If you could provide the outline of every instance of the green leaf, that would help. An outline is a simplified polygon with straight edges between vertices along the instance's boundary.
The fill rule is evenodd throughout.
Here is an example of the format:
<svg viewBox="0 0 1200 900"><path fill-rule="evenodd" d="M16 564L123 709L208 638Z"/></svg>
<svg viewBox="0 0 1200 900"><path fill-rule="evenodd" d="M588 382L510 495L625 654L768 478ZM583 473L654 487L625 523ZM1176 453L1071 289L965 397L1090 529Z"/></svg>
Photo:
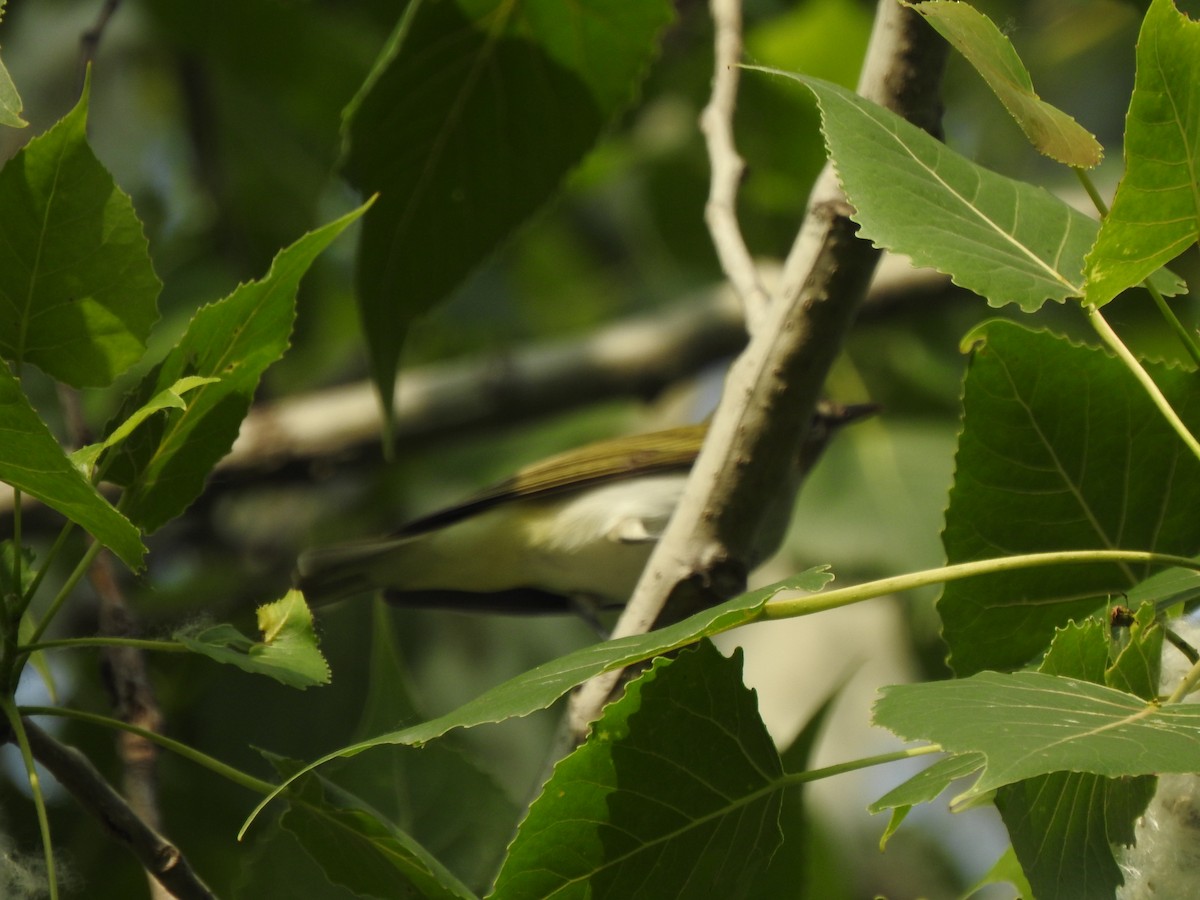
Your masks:
<svg viewBox="0 0 1200 900"><path fill-rule="evenodd" d="M1128 693L1134 694L1146 700L1158 698L1163 648L1163 630L1157 620L1155 606L1148 602L1139 607L1125 643L1115 661L1104 673L1104 683Z"/></svg>
<svg viewBox="0 0 1200 900"><path fill-rule="evenodd" d="M1126 169L1097 240L1087 258L1085 302L1101 307L1127 287L1140 281L1195 243L1200 232L1200 100L1195 86L1200 82L1200 25L1180 13L1171 0L1154 0L1145 16L1138 42L1135 85L1126 120L1125 153Z"/></svg>
<svg viewBox="0 0 1200 900"><path fill-rule="evenodd" d="M868 811L872 813L900 807L911 807L934 800L955 781L976 772L984 766L986 759L981 753L965 753L957 755L951 755L938 760L890 791L868 806Z"/></svg>
<svg viewBox="0 0 1200 900"><path fill-rule="evenodd" d="M660 655L756 620L761 609L772 596L784 590L817 591L833 577L820 566L765 588L745 594L670 626L645 634L598 643L550 661L497 686L448 714L426 722L381 736L347 750L353 753L381 743L422 744L456 728L466 728L526 715L549 706L571 689L597 675Z"/></svg>
<svg viewBox="0 0 1200 900"><path fill-rule="evenodd" d="M779 843L781 761L757 712L755 695L741 683L741 652L726 660L708 641L671 659L662 659L627 687L622 698L608 706L584 745L560 762L517 833L492 894L510 900L551 897L627 898L634 896L683 898L746 897L752 877L764 867Z"/></svg>
<svg viewBox="0 0 1200 900"><path fill-rule="evenodd" d="M1057 772L998 789L994 800L1009 831L1013 846L1036 896L1086 899L1112 896L1121 882L1121 872L1113 853L1113 844L1132 844L1134 823L1155 790L1153 777L1112 779L1081 772ZM1112 643L1107 622L1096 619L1071 624L1057 634L1039 669L1042 673L1103 683L1111 676L1124 684L1132 674L1139 681L1136 646L1142 645L1158 659L1161 655L1161 629L1154 628L1148 635L1145 626L1153 624L1153 606L1147 603L1139 612L1139 624L1111 669L1107 666ZM1150 696L1157 695L1157 662Z"/></svg>
<svg viewBox="0 0 1200 900"><path fill-rule="evenodd" d="M18 549L12 540L0 541L0 615L8 616L8 598L22 597L27 594L33 582L34 562L35 557L31 549L25 548ZM42 678L52 703L58 703L57 681L47 661L45 652L39 650L30 654L29 661ZM23 644L31 641L37 626L27 608L22 614L18 623L17 644ZM20 563L18 576L18 558Z"/></svg>
<svg viewBox="0 0 1200 900"><path fill-rule="evenodd" d="M186 648L221 663L231 664L251 673L268 675L289 686L303 689L314 685L327 684L330 679L329 667L319 650L311 614L299 591L292 590L279 600L258 608L257 617L262 640L255 643L228 624L211 626L198 631L180 630L173 637Z"/></svg>
<svg viewBox="0 0 1200 900"><path fill-rule="evenodd" d="M1156 551L1191 556L1200 546L1200 463L1186 450L1124 366L1105 352L998 320L981 328L964 383L964 415L942 541L950 564L1016 553L1095 548ZM1045 652L1056 627L1106 609L1110 596L1123 594L1150 574L1146 566L1112 564L998 574L947 584L937 605L952 666L959 674L1024 666ZM1147 370L1191 429L1200 429L1200 404L1192 373L1147 362Z"/></svg>
<svg viewBox="0 0 1200 900"><path fill-rule="evenodd" d="M0 61L0 124L16 127L24 127L28 124L21 116L23 105L15 86L5 66ZM5 6L5 0L0 0L0 18L2 18Z"/></svg>
<svg viewBox="0 0 1200 900"><path fill-rule="evenodd" d="M228 896L233 900L261 900L266 897L294 897L306 900L361 900L360 896L344 888L333 885L325 878L321 869L295 837L274 819L246 851L238 853L237 860L238 873L230 886Z"/></svg>
<svg viewBox="0 0 1200 900"><path fill-rule="evenodd" d="M885 687L874 708L874 721L908 740L934 741L951 753L981 752L988 759L982 775L963 798L979 795L1004 785L1055 772L1088 772L1112 778L1168 772L1200 772L1200 705L1182 704L1160 706L1111 688L1076 679L1025 671L1012 673L983 672L961 680Z"/></svg>
<svg viewBox="0 0 1200 900"><path fill-rule="evenodd" d="M102 441L84 446L70 454L70 459L90 478L95 463L102 451L116 445L128 437L138 426L155 412L169 408L186 409L186 402L181 398L183 394L205 384L218 382L218 378L203 378L191 376L181 379L169 388L158 394L132 414Z"/></svg>
<svg viewBox="0 0 1200 900"><path fill-rule="evenodd" d="M1143 603L1151 602L1159 613L1164 612L1172 607L1190 603L1200 597L1200 572L1182 568L1171 568L1162 570L1149 577L1127 592L1122 601L1124 605L1137 608Z"/></svg>
<svg viewBox="0 0 1200 900"><path fill-rule="evenodd" d="M986 15L966 3L947 0L931 0L927 2L903 4L920 14L968 60L984 79L1039 152L1067 165L1084 168L1094 167L1100 162L1103 150L1096 138L1065 113L1038 97L1034 90L1031 77L1009 40Z"/></svg>
<svg viewBox="0 0 1200 900"><path fill-rule="evenodd" d="M574 3L486 0L412 2L360 93L346 111L349 149L346 168L352 182L366 193L378 192L381 200L365 219L358 268L359 301L374 377L389 416L396 367L408 323L444 297L556 192L566 173L582 159L613 115L630 101L657 46L656 38L673 13L667 0L615 3L608 0L578 0Z"/></svg>
<svg viewBox="0 0 1200 900"><path fill-rule="evenodd" d="M597 675L676 650L699 640L757 620L764 606L777 593L787 590L818 591L833 578L825 566L813 568L776 584L745 594L670 626L644 634L603 642L566 655L521 674L489 690L451 712L431 720L364 740L330 753L310 764L304 771L310 771L334 759L352 756L374 747L390 744L421 745L458 728L467 728L527 715L549 706L574 687ZM243 834L257 815L287 785L283 785L256 807L242 827Z"/></svg>
<svg viewBox="0 0 1200 900"><path fill-rule="evenodd" d="M88 93L86 89L75 108L50 130L31 142L0 170L0 221L4 222L5 241L0 242L0 355L18 364L33 363L57 379L77 387L106 385L143 355L148 334L157 317L156 301L161 285L151 266L145 235L128 196L121 192L86 144Z"/></svg>
<svg viewBox="0 0 1200 900"><path fill-rule="evenodd" d="M1033 896L1070 900L1093 900L1112 896L1122 881L1121 871L1113 856L1112 844L1130 844L1133 840L1132 825L1154 793L1155 779L1149 775L1134 779L1114 779L1086 773L1057 772L1007 786L998 791L995 801L1011 837L1014 850L1033 889Z"/></svg>
<svg viewBox="0 0 1200 900"><path fill-rule="evenodd" d="M32 407L5 363L0 365L0 480L39 500L81 526L135 570L140 568L145 549L139 531L105 499L71 461Z"/></svg>
<svg viewBox="0 0 1200 900"><path fill-rule="evenodd" d="M429 898L433 900L467 900L476 896L416 842L378 816L365 809L336 806L327 800L320 779L309 774L301 780L282 819L282 825L297 838L332 883L349 888L360 896L380 898ZM295 766L280 767L287 774L295 770Z"/></svg>
<svg viewBox="0 0 1200 900"><path fill-rule="evenodd" d="M192 397L185 409L175 409L146 422L117 447L105 476L128 489L121 507L132 520L151 532L182 512L201 493L206 476L231 447L263 372L287 350L295 315L295 300L299 282L317 256L365 210L365 206L309 233L278 254L264 279L239 286L229 297L198 310L182 339L127 398L112 422L124 423L155 398L188 377L194 377Z"/></svg>
<svg viewBox="0 0 1200 900"><path fill-rule="evenodd" d="M1016 898L1031 898L1035 896L1020 866L1013 848L1009 846L997 860L990 870L981 877L979 881L962 894L963 898L973 898L986 887L993 884L1007 883L1013 885L1017 891Z"/></svg>
<svg viewBox="0 0 1200 900"><path fill-rule="evenodd" d="M840 86L822 80L775 71L804 83L818 98L828 150L860 228L859 235L880 247L908 255L916 265L932 267L951 276L953 282L986 298L993 307L1017 302L1025 311L1035 311L1048 299L1059 301L1082 294L1083 259L1098 230L1098 224L1039 187L1008 178L978 166L904 119Z"/></svg>
<svg viewBox="0 0 1200 900"><path fill-rule="evenodd" d="M347 760L325 774L339 786L349 790L417 840L470 887L491 883L522 811L490 774L452 738L419 748L391 747L387 753L366 754ZM373 604L370 637L370 665L363 711L355 736L366 737L419 718L409 690L409 674L401 658L394 622L387 604L380 599ZM471 796L469 805L456 807L445 803L447 795Z"/></svg>
<svg viewBox="0 0 1200 900"><path fill-rule="evenodd" d="M1098 618L1092 618L1079 622L1071 622L1056 632L1048 650L1038 669L1043 673L1087 680L1104 684L1105 673L1108 666L1110 650L1107 624Z"/></svg>

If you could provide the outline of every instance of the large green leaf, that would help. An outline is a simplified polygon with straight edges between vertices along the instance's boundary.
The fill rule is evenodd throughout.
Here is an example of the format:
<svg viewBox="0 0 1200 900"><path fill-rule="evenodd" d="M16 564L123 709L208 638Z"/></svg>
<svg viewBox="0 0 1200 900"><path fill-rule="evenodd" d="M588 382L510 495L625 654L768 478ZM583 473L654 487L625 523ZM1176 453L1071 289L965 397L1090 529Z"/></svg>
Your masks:
<svg viewBox="0 0 1200 900"><path fill-rule="evenodd" d="M928 2L903 4L919 13L962 54L981 75L1039 152L1067 165L1089 168L1100 163L1102 149L1096 138L1068 115L1037 96L1030 75L1009 40L988 17L967 3L944 0L928 0Z"/></svg>
<svg viewBox="0 0 1200 900"><path fill-rule="evenodd" d="M1135 85L1126 120L1125 151L1126 169L1096 243L1087 260L1086 302L1100 306L1126 288L1139 282L1196 242L1200 229L1200 25L1180 13L1171 0L1154 0L1145 18L1138 41Z"/></svg>
<svg viewBox="0 0 1200 900"><path fill-rule="evenodd" d="M154 398L188 376L217 380L195 386L185 409L172 409L147 421L114 449L105 477L128 488L121 508L146 531L153 531L185 509L201 493L206 476L231 447L264 370L281 357L288 345L295 316L295 300L299 282L314 260L366 207L362 207L308 234L278 254L264 279L241 285L231 295L198 311L181 340L127 398L109 427L116 428Z"/></svg>
<svg viewBox="0 0 1200 900"><path fill-rule="evenodd" d="M817 95L828 151L860 227L859 234L878 246L908 255L917 265L932 267L951 276L953 282L984 297L993 307L1015 302L1028 312L1038 309L1047 298L1059 301L1082 294L1082 263L1099 225L1041 188L981 168L906 120L836 84L813 78L777 72L800 81Z"/></svg>
<svg viewBox="0 0 1200 900"><path fill-rule="evenodd" d="M560 762L518 831L491 896L511 900L553 897L627 898L631 897L730 898L746 896L754 875L764 867L781 840L779 825L781 762L758 712L754 693L742 685L740 651L727 660L707 641L670 659L659 659L651 669L629 685L621 699L610 705L584 745Z"/></svg>
<svg viewBox="0 0 1200 900"><path fill-rule="evenodd" d="M630 100L656 48L656 37L673 13L667 0L578 0L569 4L554 0L426 0L410 6L362 91L347 110L349 150L346 169L354 184L381 199L365 220L358 269L359 300L374 373L386 410L390 410L395 370L408 323L451 291L557 189L567 171L581 160L615 112Z"/></svg>
<svg viewBox="0 0 1200 900"><path fill-rule="evenodd" d="M1177 703L1163 706L1111 688L1077 679L1025 671L1013 673L982 672L965 679L885 687L874 709L874 721L908 740L933 741L950 753L982 753L987 761L982 775L964 797L977 796L1004 785L1055 772L1086 772L1113 778L1169 772L1200 772L1200 705Z"/></svg>
<svg viewBox="0 0 1200 900"><path fill-rule="evenodd" d="M33 408L5 363L0 362L0 480L39 500L85 528L93 537L112 550L131 568L140 568L145 551L138 530L105 499L70 459Z"/></svg>
<svg viewBox="0 0 1200 900"><path fill-rule="evenodd" d="M121 192L90 149L86 139L88 94L86 90L74 110L42 136L34 139L0 170L0 216L5 240L0 241L0 356L19 364L32 362L54 377L76 387L106 385L143 355L146 339L157 316L156 301L161 286L149 259L147 242L128 196Z"/></svg>
<svg viewBox="0 0 1200 900"><path fill-rule="evenodd" d="M1015 553L1076 549L1127 549L1193 555L1200 546L1200 464L1179 441L1124 366L1105 352L999 320L980 329L964 384L964 417L943 537L948 562L956 563ZM947 584L938 605L952 666L960 674L1024 666L1045 651L1056 627L1104 608L1109 597L1130 589L1149 574L1143 566L1112 564L998 574ZM1200 428L1200 404L1192 373L1149 363L1147 369L1191 429Z"/></svg>

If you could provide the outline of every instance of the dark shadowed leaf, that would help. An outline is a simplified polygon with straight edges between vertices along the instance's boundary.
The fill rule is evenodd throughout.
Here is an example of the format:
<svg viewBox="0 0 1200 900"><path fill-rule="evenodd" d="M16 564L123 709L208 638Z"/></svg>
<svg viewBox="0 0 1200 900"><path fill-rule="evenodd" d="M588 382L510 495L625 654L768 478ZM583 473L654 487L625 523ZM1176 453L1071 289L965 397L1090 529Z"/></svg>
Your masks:
<svg viewBox="0 0 1200 900"><path fill-rule="evenodd" d="M359 299L376 382L389 411L395 370L408 323L444 297L554 193L568 171L582 159L613 115L631 99L657 47L657 36L672 15L672 5L664 0L621 3L599 0L560 3L428 0L411 4L365 86L347 110L348 175L366 193L380 193L380 201L365 219L358 268Z"/></svg>
<svg viewBox="0 0 1200 900"><path fill-rule="evenodd" d="M778 847L781 763L758 714L754 693L742 685L740 651L727 660L707 641L670 659L660 659L609 706L583 746L561 761L520 827L492 895L507 900L558 897L626 898L632 897L727 898L746 896L753 878Z"/></svg>

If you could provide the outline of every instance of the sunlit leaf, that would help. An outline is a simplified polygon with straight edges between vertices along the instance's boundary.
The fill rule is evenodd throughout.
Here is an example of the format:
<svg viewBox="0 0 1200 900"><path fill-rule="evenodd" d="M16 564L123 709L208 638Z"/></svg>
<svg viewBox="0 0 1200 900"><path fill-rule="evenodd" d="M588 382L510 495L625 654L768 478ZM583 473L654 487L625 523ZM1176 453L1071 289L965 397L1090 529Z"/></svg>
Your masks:
<svg viewBox="0 0 1200 900"><path fill-rule="evenodd" d="M981 75L1039 152L1067 165L1084 168L1094 167L1100 162L1103 151L1097 139L1070 116L1038 97L1034 90L1031 77L1010 41L988 17L967 3L950 0L929 0L927 2L903 4L919 13L962 54Z"/></svg>
<svg viewBox="0 0 1200 900"><path fill-rule="evenodd" d="M1086 772L1113 778L1168 772L1200 771L1200 706L1184 704L1159 705L1108 687L1075 679L1026 671L1013 673L982 672L965 679L885 687L875 706L874 720L907 740L933 741L951 753L982 753L987 761L982 774L966 796L983 793L1011 783L1056 772Z"/></svg>
<svg viewBox="0 0 1200 900"><path fill-rule="evenodd" d="M840 86L812 78L792 75L816 94L822 113L822 125L829 152L863 237L879 246L907 255L919 266L928 266L950 275L955 283L984 297L993 307L1015 302L1028 312L1038 309L1047 298L1058 301L1081 294L1083 258L1094 238L1098 224L1039 187L1002 176L978 166L904 119Z"/></svg>
<svg viewBox="0 0 1200 900"><path fill-rule="evenodd" d="M223 624L196 630L180 630L174 638L189 649L222 663L231 664L251 673L268 675L289 686L300 688L329 683L330 669L319 649L311 614L300 593L292 590L280 600L260 607L257 616L262 639L255 642L230 625Z"/></svg>
<svg viewBox="0 0 1200 900"><path fill-rule="evenodd" d="M1127 116L1125 142L1126 169L1093 250L1087 256L1086 302L1101 306L1129 286L1137 283L1195 243L1200 233L1200 92L1200 24L1179 13L1172 0L1154 0L1143 22L1138 41L1135 85Z"/></svg>
<svg viewBox="0 0 1200 900"><path fill-rule="evenodd" d="M5 66L0 61L0 124L15 127L24 127L28 124L21 116L23 105L16 88ZM5 0L0 0L0 19L4 16Z"/></svg>
<svg viewBox="0 0 1200 900"><path fill-rule="evenodd" d="M158 394L132 414L102 441L84 446L70 454L71 460L83 471L90 476L95 463L102 451L119 443L130 435L135 428L155 412L169 408L186 409L186 404L182 395L202 385L217 382L218 378L203 378L191 376L182 378L173 385Z"/></svg>

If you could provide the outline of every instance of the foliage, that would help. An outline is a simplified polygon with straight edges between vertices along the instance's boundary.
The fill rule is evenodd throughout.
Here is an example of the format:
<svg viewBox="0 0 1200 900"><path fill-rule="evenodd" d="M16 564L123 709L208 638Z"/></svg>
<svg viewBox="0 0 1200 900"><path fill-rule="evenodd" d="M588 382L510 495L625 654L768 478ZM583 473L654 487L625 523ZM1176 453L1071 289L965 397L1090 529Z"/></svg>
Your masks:
<svg viewBox="0 0 1200 900"><path fill-rule="evenodd" d="M456 333L491 327L478 280L504 281L488 263L507 251L505 279L553 266L561 278L540 302L548 320L595 297L611 313L610 287L577 247L533 219L555 197L596 230L598 194L634 191L626 157L645 152L666 222L677 192L697 194L685 156L656 158L636 137L670 118L668 73L683 79L692 53L670 54L693 20L669 28L670 3L413 0L401 14L365 0L348 15L253 4L234 48L182 12L148 0L142 11L177 46L181 68L211 56L222 115L285 120L304 151L283 152L207 147L242 191L240 212L195 200L230 244L223 256L172 208L156 220L146 192L122 192L87 135L106 67L97 63L68 113L12 153L0 173L0 480L14 489L11 539L0 544L0 735L19 752L31 797L2 823L43 854L47 892L66 893L59 854L66 822L33 766L49 741L31 719L50 715L130 733L216 775L239 793L199 798L168 779L166 828L218 894L250 897L295 884L314 897L774 896L788 878L815 897L814 829L785 827L802 784L933 752L944 755L870 806L893 813L885 834L894 855L911 811L965 777L951 810L997 808L1011 842L984 881L1010 881L1038 898L1115 896L1124 878L1117 862L1162 773L1199 773L1200 707L1183 702L1200 670L1159 691L1161 654L1190 651L1165 624L1199 596L1197 337L1162 296L1186 292L1182 254L1198 241L1200 27L1168 0L1152 0L1142 21L1122 152L1126 167L1109 212L1083 169L1100 163L1100 141L1035 92L1029 71L1004 33L972 6L941 0L912 4L975 68L1036 151L1074 169L1098 205L1099 221L1027 178L997 173L824 76L787 74L773 58L744 75L800 121L806 93L816 97L822 136L863 238L943 273L1008 317L977 324L944 316L966 354L953 476L941 537L946 566L830 591L830 565L815 566L647 635L580 646L478 691L460 669L430 668L452 711L428 718L382 609L359 631L337 610L318 627L298 590L269 603L255 578L257 547L191 566L217 469L261 391L355 367L330 349L318 365L313 346L336 348L349 297L334 241L361 219L353 266L370 373L389 416L401 348L435 356L437 308L466 304ZM814 769L808 759L826 704L790 752L778 752L742 674L742 655L721 656L709 639L752 623L816 614L890 593L945 582L936 610L951 677L884 688L873 720L916 746ZM525 813L480 763L475 727L535 716L594 675L643 664L579 749L559 760ZM26 703L30 665L54 689L57 653L92 647L162 654L159 676L177 707L216 707L215 721L178 740L85 708L102 702L73 670L61 706ZM152 611L170 639L57 636L80 630L81 580L105 549L167 594L182 580L200 620ZM442 639L463 641L481 667L480 642L520 645L539 625L440 626L414 617L413 662ZM215 616L243 614L203 580L223 574L256 603L259 640ZM40 125L45 97L25 104L0 64L0 126ZM305 186L289 198L255 195L255 175L273 167ZM58 537L41 541L23 495L57 513ZM325 38L345 49L323 82L308 56ZM1164 320L1118 329L1109 323L1149 298ZM274 199L291 227L291 244L255 224ZM238 833L250 846L230 852L234 817L247 813L245 790L262 797ZM109 752L82 728L70 735L105 770ZM37 875L26 856L0 870L0 886ZM770 235L780 202L772 199L747 230ZM82 393L82 418L107 422L94 441L69 412ZM269 504L268 530L287 531L290 506ZM920 375L872 376L919 396ZM840 0L824 0L828 20L857 28ZM266 62L274 53L305 70L293 81ZM284 49L257 42L274 24L290 37ZM208 254L221 257L220 276L189 270ZM918 347L916 332L894 331L896 347ZM780 34L753 34L749 46L767 49ZM813 175L768 171L774 185ZM97 870L77 848L75 865L90 878ZM626 237L648 254L667 242ZM392 501L383 480L361 492ZM104 887L129 895L125 874Z"/></svg>

